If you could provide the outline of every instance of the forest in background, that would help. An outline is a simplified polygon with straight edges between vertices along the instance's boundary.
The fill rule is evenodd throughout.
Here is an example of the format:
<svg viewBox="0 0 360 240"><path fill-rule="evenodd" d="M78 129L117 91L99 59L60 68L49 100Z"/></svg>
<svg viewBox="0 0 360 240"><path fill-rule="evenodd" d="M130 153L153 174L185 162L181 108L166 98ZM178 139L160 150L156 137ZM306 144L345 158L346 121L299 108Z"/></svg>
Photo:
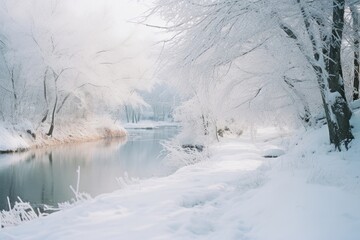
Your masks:
<svg viewBox="0 0 360 240"><path fill-rule="evenodd" d="M138 91L150 90L156 80L153 76L153 61L151 54L154 35L139 25L129 22L130 18L142 12L142 6L137 3L128 3L125 10L123 2L111 1L82 1L34 0L29 1L15 0L0 0L0 121L13 126L20 125L33 132L43 134L52 135L57 125L70 127L80 120L91 120L95 118L105 118L116 120L124 105L141 106L145 104Z"/></svg>

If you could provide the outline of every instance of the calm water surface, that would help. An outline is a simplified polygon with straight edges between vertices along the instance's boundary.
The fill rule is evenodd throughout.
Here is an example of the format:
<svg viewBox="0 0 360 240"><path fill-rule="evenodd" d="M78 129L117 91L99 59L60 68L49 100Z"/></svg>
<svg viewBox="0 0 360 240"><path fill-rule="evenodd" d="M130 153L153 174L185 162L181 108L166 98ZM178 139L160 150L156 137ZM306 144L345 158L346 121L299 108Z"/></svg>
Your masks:
<svg viewBox="0 0 360 240"><path fill-rule="evenodd" d="M164 164L161 152L163 148L159 142L173 137L179 130L175 127L161 127L163 128L148 130L129 130L129 136L125 139L112 139L95 142L57 146L57 147L31 151L19 154L6 154L0 155L0 209L8 209L6 197L9 196L11 202L14 202L19 195L24 201L28 201L35 206L40 206L44 204L56 205L56 203L67 201L74 197L69 187L71 185L76 187L76 183L77 175L76 171L79 165L81 170L80 191L89 193L92 197L104 193L113 191L120 188L116 178L123 177L126 173L131 177L143 179L155 176L164 176L171 173L171 169Z"/></svg>

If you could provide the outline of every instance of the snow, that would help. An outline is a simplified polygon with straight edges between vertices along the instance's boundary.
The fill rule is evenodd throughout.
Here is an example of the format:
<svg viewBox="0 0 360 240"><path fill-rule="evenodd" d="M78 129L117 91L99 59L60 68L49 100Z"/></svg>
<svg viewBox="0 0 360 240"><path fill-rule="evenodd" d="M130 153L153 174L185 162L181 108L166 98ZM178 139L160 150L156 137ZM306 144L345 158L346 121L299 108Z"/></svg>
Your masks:
<svg viewBox="0 0 360 240"><path fill-rule="evenodd" d="M350 105L352 109L359 109L360 107L360 100L359 99L351 102L350 101Z"/></svg>
<svg viewBox="0 0 360 240"><path fill-rule="evenodd" d="M25 149L29 147L29 144L19 135L12 129L7 126L4 124L0 124L0 151L6 151L14 149Z"/></svg>
<svg viewBox="0 0 360 240"><path fill-rule="evenodd" d="M210 147L210 159L181 168L170 176L139 181L109 194L104 194L79 205L21 225L0 230L0 239L8 240L19 239L155 239L206 239L307 240L360 240L360 162L358 158L360 151L360 120L357 113L353 120L354 133L357 138L348 152L332 152L327 142L327 131L326 126L319 129L293 133L291 137L268 129L258 132L256 136L245 134L238 138L223 139ZM264 158L262 154L270 149L282 150L284 154L276 158Z"/></svg>
<svg viewBox="0 0 360 240"><path fill-rule="evenodd" d="M14 125L0 121L0 152L12 152L34 148L69 143L91 141L109 137L122 137L126 136L126 130L120 125L116 123L108 117L103 116L101 117L94 117L88 120L84 119L75 121L64 121L58 120L55 126L54 135L50 137L46 135L49 128L49 124L42 124L35 129L27 120L20 124ZM32 132L36 135L35 140L31 135Z"/></svg>

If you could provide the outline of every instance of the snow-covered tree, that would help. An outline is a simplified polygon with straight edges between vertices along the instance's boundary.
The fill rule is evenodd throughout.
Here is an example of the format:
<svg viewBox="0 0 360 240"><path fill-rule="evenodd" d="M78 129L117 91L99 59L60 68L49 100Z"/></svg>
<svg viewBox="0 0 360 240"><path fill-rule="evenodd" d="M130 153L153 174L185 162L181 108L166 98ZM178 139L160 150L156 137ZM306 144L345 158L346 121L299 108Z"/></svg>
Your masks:
<svg viewBox="0 0 360 240"><path fill-rule="evenodd" d="M200 91L207 92L216 85L211 82L218 82L228 87L220 88L225 96L232 97L234 89L238 91L238 98L232 101L232 109L237 109L244 105L249 105L261 99L263 104L270 106L281 102L286 105L293 100L293 113L300 111L299 117L306 124L311 124L317 114L317 104L321 105L325 114L329 130L330 141L338 149L347 148L353 137L350 124L351 111L346 98L343 80L341 52L344 24L345 0L321 0L317 1L297 0L272 0L268 1L256 0L243 1L229 0L204 0L200 1L186 0L159 0L153 11L161 14L167 24L163 26L157 26L165 29L172 34L171 40L166 40L168 53L171 58L169 66L181 66L182 78L186 81L185 87L193 89L194 96ZM205 94L208 99L214 96ZM314 95L314 90L319 92ZM241 85L241 89L236 87ZM287 92L286 96L282 94Z"/></svg>
<svg viewBox="0 0 360 240"><path fill-rule="evenodd" d="M126 22L131 14L127 14L122 10L124 1L110 0L106 1L86 0L75 1L66 0L62 1L54 0L0 0L0 119L16 124L25 120L30 120L34 126L45 126L47 135L52 135L56 122L64 122L71 123L79 119L89 119L96 115L112 114L123 105L143 102L140 96L134 92L150 88L153 83L150 70L151 61L148 57L151 38L146 30L141 36L137 30L140 26ZM136 9L136 3L126 5L132 9Z"/></svg>

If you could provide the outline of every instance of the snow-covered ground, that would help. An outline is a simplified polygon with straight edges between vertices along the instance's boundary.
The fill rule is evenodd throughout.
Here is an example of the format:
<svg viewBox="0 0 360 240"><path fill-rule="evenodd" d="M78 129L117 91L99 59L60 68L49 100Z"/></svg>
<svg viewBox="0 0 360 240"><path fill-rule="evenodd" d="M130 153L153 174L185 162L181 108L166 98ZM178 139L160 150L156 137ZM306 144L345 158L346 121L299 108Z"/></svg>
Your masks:
<svg viewBox="0 0 360 240"><path fill-rule="evenodd" d="M29 145L27 141L19 135L19 133L11 126L9 124L1 123L0 126L0 151L5 151L30 148L29 147Z"/></svg>
<svg viewBox="0 0 360 240"><path fill-rule="evenodd" d="M168 177L149 179L131 184L113 193L101 195L77 206L35 220L16 227L10 227L0 230L0 240L25 239L140 239L188 239L305 240L360 240L360 141L355 139L349 152L329 152L330 148L327 142L327 131L325 127L320 129L288 135L281 135L277 132L266 129L257 133L256 137L245 134L238 138L228 138L210 147L211 158L194 165L184 167ZM360 120L357 114L354 120L356 138L360 138ZM270 153L284 154L277 158L263 158Z"/></svg>

